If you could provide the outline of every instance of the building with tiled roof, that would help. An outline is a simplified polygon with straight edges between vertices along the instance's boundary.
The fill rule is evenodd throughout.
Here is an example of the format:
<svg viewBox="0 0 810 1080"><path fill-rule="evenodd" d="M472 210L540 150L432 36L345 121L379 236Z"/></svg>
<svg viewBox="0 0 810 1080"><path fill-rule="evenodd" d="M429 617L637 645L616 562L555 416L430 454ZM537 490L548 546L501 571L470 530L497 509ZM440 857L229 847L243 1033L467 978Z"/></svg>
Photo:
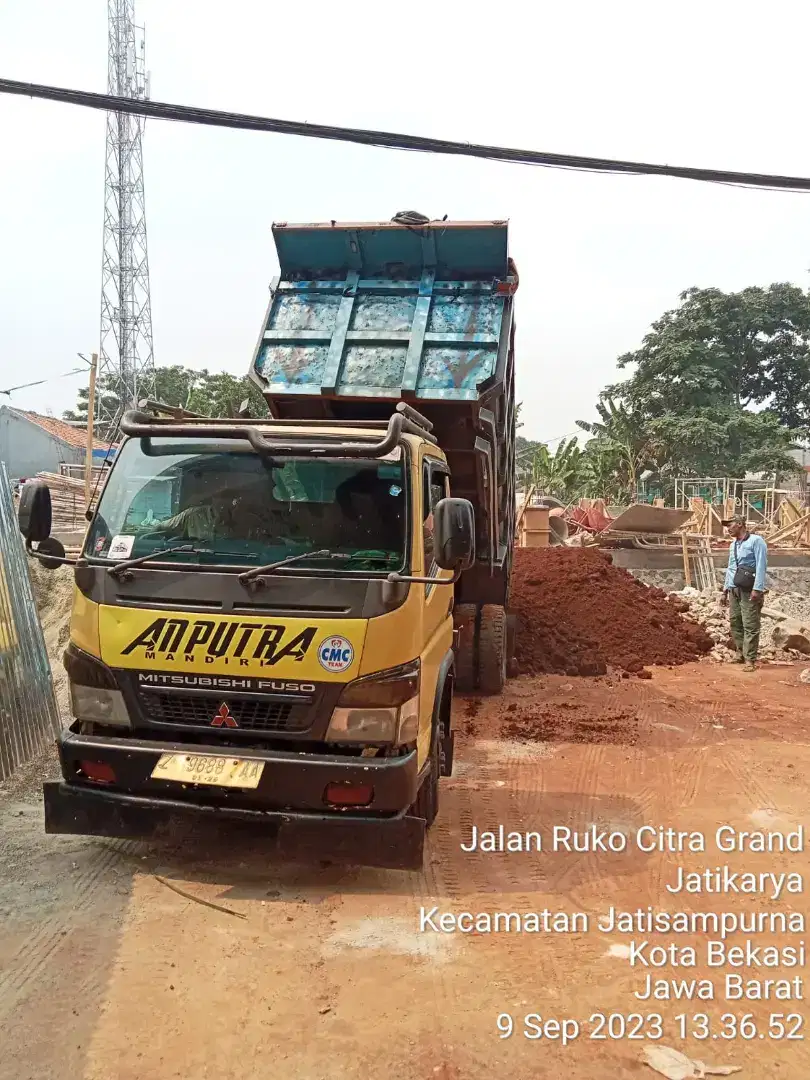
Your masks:
<svg viewBox="0 0 810 1080"><path fill-rule="evenodd" d="M29 478L40 472L59 472L61 464L84 464L85 459L87 432L86 427L76 426L57 418L17 409L5 405L0 408L0 459L5 465L11 479ZM104 454L109 448L108 444L94 438L94 458Z"/></svg>

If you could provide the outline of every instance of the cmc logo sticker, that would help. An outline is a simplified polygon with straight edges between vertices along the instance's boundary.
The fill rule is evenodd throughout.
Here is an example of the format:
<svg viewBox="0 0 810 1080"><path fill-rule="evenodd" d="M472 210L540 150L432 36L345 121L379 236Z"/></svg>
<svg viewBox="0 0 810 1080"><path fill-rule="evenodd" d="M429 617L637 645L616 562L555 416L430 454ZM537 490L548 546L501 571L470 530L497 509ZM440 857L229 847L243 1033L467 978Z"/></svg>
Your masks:
<svg viewBox="0 0 810 1080"><path fill-rule="evenodd" d="M331 672L342 672L351 666L353 659L353 646L347 639L341 636L335 636L324 639L318 647L318 660L324 669Z"/></svg>

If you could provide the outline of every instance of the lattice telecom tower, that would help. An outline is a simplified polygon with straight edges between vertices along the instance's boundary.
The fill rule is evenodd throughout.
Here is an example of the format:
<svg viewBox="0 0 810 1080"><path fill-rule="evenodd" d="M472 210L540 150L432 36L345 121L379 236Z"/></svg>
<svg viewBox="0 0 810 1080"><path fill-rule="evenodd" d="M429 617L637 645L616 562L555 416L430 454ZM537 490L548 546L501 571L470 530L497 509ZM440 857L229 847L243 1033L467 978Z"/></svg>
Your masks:
<svg viewBox="0 0 810 1080"><path fill-rule="evenodd" d="M99 375L100 383L96 416L101 433L114 437L120 418L120 404L128 408L140 398L154 395L154 366L144 190L142 144L144 118L127 113L107 113ZM108 0L109 57L108 62L108 94L142 100L149 98L149 77L145 68L144 28L135 26L134 0Z"/></svg>

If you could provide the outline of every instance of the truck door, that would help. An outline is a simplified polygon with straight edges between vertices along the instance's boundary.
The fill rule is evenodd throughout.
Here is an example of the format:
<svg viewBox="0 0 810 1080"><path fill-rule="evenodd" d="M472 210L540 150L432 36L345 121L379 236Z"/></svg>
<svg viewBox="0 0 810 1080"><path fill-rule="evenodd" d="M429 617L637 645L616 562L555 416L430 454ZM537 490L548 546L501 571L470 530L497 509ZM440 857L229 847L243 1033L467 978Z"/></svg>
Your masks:
<svg viewBox="0 0 810 1080"><path fill-rule="evenodd" d="M453 588L447 586L424 584L422 651L422 674L420 700L420 732L418 746L420 768L429 753L432 717L438 673L441 663L452 643ZM438 502L448 494L448 470L445 464L436 459L424 458L422 470L422 518L423 574L430 577L449 577L451 572L438 570L433 558L433 512Z"/></svg>

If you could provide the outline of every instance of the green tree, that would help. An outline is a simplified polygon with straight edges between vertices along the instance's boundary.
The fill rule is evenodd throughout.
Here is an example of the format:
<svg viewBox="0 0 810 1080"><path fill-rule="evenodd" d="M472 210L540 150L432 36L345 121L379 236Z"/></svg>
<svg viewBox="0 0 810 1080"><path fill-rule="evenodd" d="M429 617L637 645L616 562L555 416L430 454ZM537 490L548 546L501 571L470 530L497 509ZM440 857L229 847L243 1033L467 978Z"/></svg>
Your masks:
<svg viewBox="0 0 810 1080"><path fill-rule="evenodd" d="M553 455L546 444L538 443L525 464L525 483L535 486L539 494L552 496L565 503L571 502L579 496L582 482L582 452L575 437L574 439L560 441Z"/></svg>
<svg viewBox="0 0 810 1080"><path fill-rule="evenodd" d="M778 416L768 409L757 412L729 406L716 406L711 408L692 409L683 413L669 412L650 422L651 433L665 450L663 466L656 471L662 476L729 476L742 478L748 473L763 473L776 476L789 474L798 468L789 451L796 446L791 431L780 423Z"/></svg>
<svg viewBox="0 0 810 1080"><path fill-rule="evenodd" d="M619 368L635 367L632 378L607 392L620 393L623 399L660 413L691 407L711 406L719 402L741 408L771 404L783 425L793 428L810 422L810 299L798 286L779 282L766 288L750 287L736 293L724 293L720 290L691 288L680 294L681 306L665 313L652 327L638 350L619 357Z"/></svg>
<svg viewBox="0 0 810 1080"><path fill-rule="evenodd" d="M267 415L267 407L259 390L248 378L234 376L225 372L210 374L207 369L196 370L176 365L155 368L155 398L164 404L182 407L206 416L219 417L235 417L244 401L248 401L250 415L261 416ZM101 397L104 410L108 415L121 415L121 403L115 380L106 376L99 379L97 392ZM88 388L79 389L77 407L63 414L66 419L87 422L88 404Z"/></svg>
<svg viewBox="0 0 810 1080"><path fill-rule="evenodd" d="M254 416L267 416L267 406L261 393L252 381L243 377L237 377L225 372L211 374L204 372L204 378L198 381L192 390L186 407L205 416L220 417L236 417L243 403L247 400L249 413Z"/></svg>
<svg viewBox="0 0 810 1080"><path fill-rule="evenodd" d="M614 493L621 498L630 499L635 497L641 473L650 467L654 460L656 448L650 426L641 413L621 403L617 404L611 397L605 397L596 405L600 420L596 422L577 421L577 425L593 437L586 445L586 451L592 459L602 456L601 467L605 468L612 461L614 469Z"/></svg>
<svg viewBox="0 0 810 1080"><path fill-rule="evenodd" d="M96 414L99 410L113 414L117 414L120 403L120 399L116 391L115 381L106 376L100 376L97 381L96 390ZM78 391L78 399L75 409L63 411L63 419L87 424L89 391L88 387L81 387Z"/></svg>
<svg viewBox="0 0 810 1080"><path fill-rule="evenodd" d="M614 449L594 438L585 445L582 458L582 496L589 498L599 498L611 503L621 502L626 496L621 479L621 463L619 455Z"/></svg>
<svg viewBox="0 0 810 1080"><path fill-rule="evenodd" d="M634 418L640 454L634 468L630 467L630 452L622 457L628 480L643 468L662 478L680 475L743 475L747 472L788 473L797 467L788 453L796 437L810 435L810 299L798 286L777 282L766 288L751 287L735 293L693 287L681 294L679 307L665 313L651 328L639 349L619 357L618 367L634 369L628 380L606 388L600 404L609 410L617 408Z"/></svg>

